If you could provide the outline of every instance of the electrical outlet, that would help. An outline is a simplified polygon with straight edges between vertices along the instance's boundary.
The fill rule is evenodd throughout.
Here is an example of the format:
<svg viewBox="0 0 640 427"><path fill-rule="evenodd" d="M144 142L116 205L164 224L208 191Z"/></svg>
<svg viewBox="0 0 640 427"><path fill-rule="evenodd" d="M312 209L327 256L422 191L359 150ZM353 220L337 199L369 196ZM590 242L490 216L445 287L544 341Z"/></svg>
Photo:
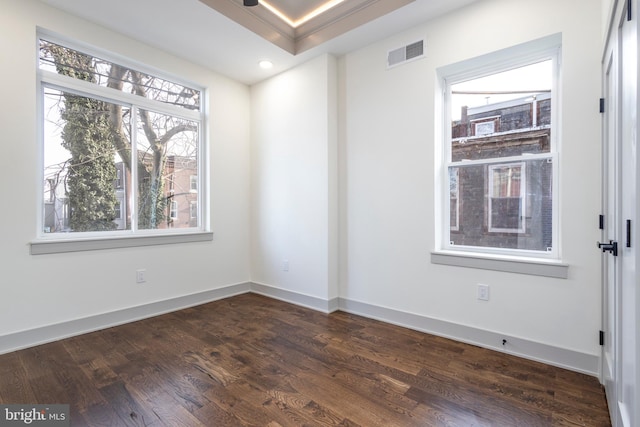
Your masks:
<svg viewBox="0 0 640 427"><path fill-rule="evenodd" d="M487 301L489 300L489 285L482 284L478 284L477 287L477 298L478 300Z"/></svg>
<svg viewBox="0 0 640 427"><path fill-rule="evenodd" d="M283 263L282 265L283 271L288 272L289 270L289 260L285 259L284 261L283 259Z"/></svg>
<svg viewBox="0 0 640 427"><path fill-rule="evenodd" d="M136 283L145 283L146 281L146 270L144 269L138 269L140 270L136 270Z"/></svg>

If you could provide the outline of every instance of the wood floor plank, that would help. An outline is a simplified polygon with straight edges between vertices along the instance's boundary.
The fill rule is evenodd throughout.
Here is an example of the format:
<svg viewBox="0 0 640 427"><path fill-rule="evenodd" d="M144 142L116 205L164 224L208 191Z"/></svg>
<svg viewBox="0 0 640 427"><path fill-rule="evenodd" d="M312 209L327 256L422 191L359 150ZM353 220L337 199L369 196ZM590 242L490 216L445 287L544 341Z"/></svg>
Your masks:
<svg viewBox="0 0 640 427"><path fill-rule="evenodd" d="M31 402L36 401L29 375L25 370L18 353L14 352L3 356L2 364L0 362L0 379L0 401L7 403L14 403Z"/></svg>
<svg viewBox="0 0 640 427"><path fill-rule="evenodd" d="M129 426L136 427L143 426L155 422L158 417L151 408L134 398L125 383L121 382L117 382L101 388L100 392L111 406L120 419L120 423L124 426Z"/></svg>
<svg viewBox="0 0 640 427"><path fill-rule="evenodd" d="M242 295L0 356L0 403L70 403L72 426L142 426L151 427L198 426L266 426L270 427L331 426L448 426L559 426L610 427L604 390L596 378L342 312L326 314L254 294Z"/></svg>

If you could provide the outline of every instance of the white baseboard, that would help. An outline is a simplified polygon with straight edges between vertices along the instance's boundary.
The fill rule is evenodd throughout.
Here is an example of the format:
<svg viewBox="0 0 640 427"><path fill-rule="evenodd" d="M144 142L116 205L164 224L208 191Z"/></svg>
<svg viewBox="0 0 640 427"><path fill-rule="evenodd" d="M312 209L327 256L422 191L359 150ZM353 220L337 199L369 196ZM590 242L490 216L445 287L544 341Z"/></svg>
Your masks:
<svg viewBox="0 0 640 427"><path fill-rule="evenodd" d="M182 309L233 296L251 291L251 283L245 282L216 289L128 308L41 327L0 336L0 354L6 353L98 330L120 325Z"/></svg>
<svg viewBox="0 0 640 427"><path fill-rule="evenodd" d="M246 282L207 291L88 317L9 334L0 337L0 354L6 353L90 332L139 320L241 294L251 292L323 312L330 313L339 310L392 324L506 353L594 376L599 376L599 356L575 351L459 324L343 298L335 298L328 300L255 282ZM502 345L502 340L506 340L506 345Z"/></svg>
<svg viewBox="0 0 640 427"><path fill-rule="evenodd" d="M497 351L598 377L599 373L600 360L598 355L589 354L494 332L419 315L342 298L327 300L259 283L251 282L251 292L327 313L339 310L396 325ZM506 344L502 345L504 339Z"/></svg>
<svg viewBox="0 0 640 427"><path fill-rule="evenodd" d="M279 288L264 284L255 282L251 282L251 292L269 297L301 306L309 308L326 313L330 313L338 309L338 298L328 300Z"/></svg>
<svg viewBox="0 0 640 427"><path fill-rule="evenodd" d="M478 346L532 360L598 377L600 360L598 355L580 352L494 332L419 315L342 298L339 298L339 310L392 324ZM506 345L501 343L506 339Z"/></svg>

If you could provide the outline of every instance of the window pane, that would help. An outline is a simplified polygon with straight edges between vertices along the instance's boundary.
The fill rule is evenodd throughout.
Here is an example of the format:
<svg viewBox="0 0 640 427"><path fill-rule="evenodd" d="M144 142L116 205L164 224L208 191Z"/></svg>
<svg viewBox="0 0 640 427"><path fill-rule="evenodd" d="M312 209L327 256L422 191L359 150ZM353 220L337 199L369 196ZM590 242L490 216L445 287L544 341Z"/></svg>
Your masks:
<svg viewBox="0 0 640 427"><path fill-rule="evenodd" d="M204 115L201 110L201 89L194 89L88 53L40 39L39 50L39 85L41 89L43 113L42 132L43 136L42 233L58 233L61 240L73 232L104 232L101 237L123 235L107 232L127 229L134 236L141 230L159 230L173 228L201 228L201 191L208 192L206 182L201 181L200 136Z"/></svg>
<svg viewBox="0 0 640 427"><path fill-rule="evenodd" d="M452 120L451 161L474 160L516 156L528 153L547 153L551 152L550 141L551 113L552 61L548 60L531 65L459 83L451 86L451 114Z"/></svg>
<svg viewBox="0 0 640 427"><path fill-rule="evenodd" d="M460 165L450 168L449 176L457 179L457 193L450 192L450 200L451 210L457 203L458 209L455 226L453 220L450 225L449 240L454 245L480 247L548 251L552 245L552 204L553 170L551 158L542 158L521 161L516 164L510 163Z"/></svg>
<svg viewBox="0 0 640 427"><path fill-rule="evenodd" d="M138 181L138 227L142 229L185 228L193 227L189 208L191 201L198 201L198 191L192 187L192 176L197 176L198 166L197 158L199 129L197 123L168 115L139 109L136 134L137 140L139 168Z"/></svg>
<svg viewBox="0 0 640 427"><path fill-rule="evenodd" d="M511 231L516 232L524 231L523 229L524 211L523 213L522 199L519 197L503 197L501 198L491 198L489 202L491 203L490 212L490 222L491 220L490 229L492 231L503 231L507 232Z"/></svg>
<svg viewBox="0 0 640 427"><path fill-rule="evenodd" d="M43 96L44 116L44 160L45 200L43 229L45 233L108 231L126 227L125 221L117 221L119 208L121 213L124 207L118 205L125 202L123 189L117 189L118 180L117 165L120 160L117 148L117 140L125 137L115 130L113 124L114 118L129 114L129 110L118 105L88 97L81 96L45 87Z"/></svg>
<svg viewBox="0 0 640 427"><path fill-rule="evenodd" d="M192 110L200 110L201 91L148 74L66 47L40 39L40 58L39 65L40 69L94 83L100 86L130 93L160 102L173 105Z"/></svg>

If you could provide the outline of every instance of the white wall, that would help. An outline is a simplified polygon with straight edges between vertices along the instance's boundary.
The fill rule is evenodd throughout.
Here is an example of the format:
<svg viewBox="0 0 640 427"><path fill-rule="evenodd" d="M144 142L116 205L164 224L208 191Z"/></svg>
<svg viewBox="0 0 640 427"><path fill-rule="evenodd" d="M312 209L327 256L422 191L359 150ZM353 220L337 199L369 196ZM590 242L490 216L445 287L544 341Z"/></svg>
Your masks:
<svg viewBox="0 0 640 427"><path fill-rule="evenodd" d="M600 323L600 255L595 246L598 237L597 222L600 206L600 119L596 105L600 96L601 4L599 0L543 0L537 1L485 0L347 55L339 60L343 110L341 114L341 172L341 248L340 295L344 299L489 331L587 355L595 368L600 351L597 340ZM563 42L561 95L562 111L560 201L562 260L570 265L567 280L431 264L429 255L436 242L434 187L435 148L441 141L434 139L436 68L558 32L562 33ZM386 52L424 37L426 41L426 58L389 70L385 68ZM476 301L476 286L479 282L491 285L491 299L488 303Z"/></svg>
<svg viewBox="0 0 640 427"><path fill-rule="evenodd" d="M3 83L4 102L0 104L1 146L4 160L0 169L5 215L1 223L0 256L0 340L8 334L221 288L250 280L249 245L249 130L246 120L250 112L249 88L182 60L49 7L36 0L3 0L0 16L0 79ZM208 87L211 112L209 147L210 151L212 200L211 223L215 234L212 242L33 256L29 254L29 243L37 236L36 207L40 204L39 184L36 103L36 25L41 27L134 59ZM146 268L147 284L135 284L135 269Z"/></svg>
<svg viewBox="0 0 640 427"><path fill-rule="evenodd" d="M252 277L254 282L283 290L326 300L337 297L337 195L336 62L334 57L323 55L300 66L252 87L252 222ZM289 261L289 271L283 271L283 260Z"/></svg>
<svg viewBox="0 0 640 427"><path fill-rule="evenodd" d="M281 297L306 296L313 303L340 300L341 307L356 303L486 331L598 358L597 332L600 327L600 256L594 245L599 236L595 226L600 204L600 118L598 112L602 4L597 0L485 0L347 55L337 60L327 54L248 89L244 86L142 44L47 7L35 0L6 0L0 18L0 51L4 66L0 68L6 102L0 105L4 164L0 171L9 218L2 222L1 258L0 338L8 334L225 287L251 280L259 290ZM38 256L29 255L28 242L35 237L39 173L28 166L37 164L35 70L35 33L37 25L178 74L210 88L211 119L210 127L213 242ZM563 32L562 127L560 193L563 261L570 265L569 278L564 280L430 264L430 254L435 245L434 150L436 68L557 32ZM387 51L426 36L427 58L386 71L385 63ZM491 285L491 301L482 304L475 300L477 282ZM147 285L135 285L135 269L147 268ZM283 271L283 260L289 260L289 272Z"/></svg>

